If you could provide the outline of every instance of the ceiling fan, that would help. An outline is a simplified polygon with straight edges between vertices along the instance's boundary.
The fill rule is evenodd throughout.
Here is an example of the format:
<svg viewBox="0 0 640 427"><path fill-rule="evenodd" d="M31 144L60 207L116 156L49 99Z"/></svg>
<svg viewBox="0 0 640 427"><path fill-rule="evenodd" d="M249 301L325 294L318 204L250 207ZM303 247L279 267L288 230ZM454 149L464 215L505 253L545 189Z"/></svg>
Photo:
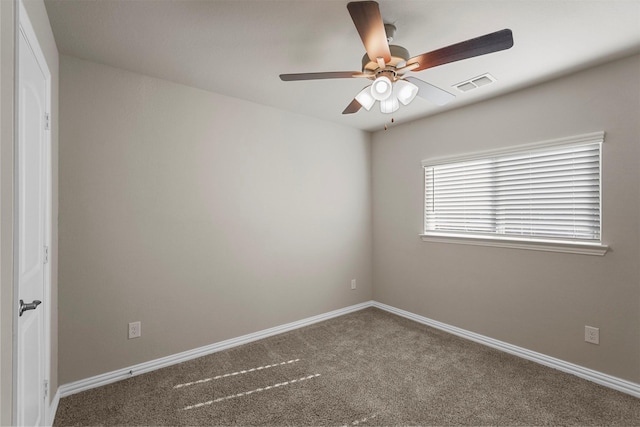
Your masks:
<svg viewBox="0 0 640 427"><path fill-rule="evenodd" d="M284 81L293 81L344 78L365 78L371 80L372 84L364 88L345 109L341 114L352 114L363 108L369 111L376 101L380 101L380 108L383 113L391 113L397 110L400 104L407 105L418 95L438 105L443 105L455 98L454 95L413 76L404 76L408 72L415 72L457 61L508 49L513 46L512 30L505 29L412 57L404 47L389 44L393 39L396 28L391 24L384 24L379 9L378 3L373 1L348 2L347 8L364 45L366 53L362 58L362 71L348 71L281 74L280 78Z"/></svg>

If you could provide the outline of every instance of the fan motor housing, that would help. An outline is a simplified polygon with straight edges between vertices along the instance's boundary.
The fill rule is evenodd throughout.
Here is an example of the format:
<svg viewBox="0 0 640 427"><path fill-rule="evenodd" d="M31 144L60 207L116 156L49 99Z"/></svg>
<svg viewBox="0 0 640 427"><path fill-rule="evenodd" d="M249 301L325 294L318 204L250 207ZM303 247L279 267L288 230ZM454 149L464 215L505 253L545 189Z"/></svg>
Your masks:
<svg viewBox="0 0 640 427"><path fill-rule="evenodd" d="M410 57L408 50L403 47L395 45L389 45L391 56L391 60L385 65L395 68L399 68L405 64ZM366 52L362 59L362 72L375 72L379 67L377 61L371 61ZM400 64L400 67L397 66Z"/></svg>

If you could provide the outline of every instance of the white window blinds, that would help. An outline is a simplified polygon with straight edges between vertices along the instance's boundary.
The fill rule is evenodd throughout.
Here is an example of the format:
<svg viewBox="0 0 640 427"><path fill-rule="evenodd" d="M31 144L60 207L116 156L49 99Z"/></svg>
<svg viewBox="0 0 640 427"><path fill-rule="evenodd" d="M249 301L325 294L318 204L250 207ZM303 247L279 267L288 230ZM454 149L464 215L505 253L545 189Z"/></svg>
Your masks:
<svg viewBox="0 0 640 427"><path fill-rule="evenodd" d="M603 140L603 133L580 137L566 139L559 143L530 146L525 149L460 160L433 163L423 162L425 173L425 233L436 232L490 236L494 235L565 240L600 241L600 208L601 192L600 187L601 144Z"/></svg>

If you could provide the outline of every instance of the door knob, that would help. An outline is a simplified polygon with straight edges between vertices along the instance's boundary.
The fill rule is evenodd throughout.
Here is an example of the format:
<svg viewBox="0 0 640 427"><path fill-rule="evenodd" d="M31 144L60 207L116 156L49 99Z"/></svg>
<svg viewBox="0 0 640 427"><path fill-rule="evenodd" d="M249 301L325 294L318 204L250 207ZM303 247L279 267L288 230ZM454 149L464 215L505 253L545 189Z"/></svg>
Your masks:
<svg viewBox="0 0 640 427"><path fill-rule="evenodd" d="M34 300L33 302L25 304L23 300L21 298L20 303L19 316L21 317L25 311L29 310L33 310L37 308L37 306L41 304L41 301L37 300Z"/></svg>

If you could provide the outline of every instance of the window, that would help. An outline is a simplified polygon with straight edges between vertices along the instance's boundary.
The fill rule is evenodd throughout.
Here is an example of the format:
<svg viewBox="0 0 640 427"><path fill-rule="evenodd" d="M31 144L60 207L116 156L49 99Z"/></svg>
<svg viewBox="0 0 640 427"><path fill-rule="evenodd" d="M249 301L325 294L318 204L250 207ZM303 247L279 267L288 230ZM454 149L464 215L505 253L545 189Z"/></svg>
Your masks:
<svg viewBox="0 0 640 427"><path fill-rule="evenodd" d="M523 146L515 149L495 151L478 155L447 159L423 160L425 183L425 218L423 240L475 244L483 244L603 255L608 247L601 244L601 145L604 140L604 132L590 134Z"/></svg>

